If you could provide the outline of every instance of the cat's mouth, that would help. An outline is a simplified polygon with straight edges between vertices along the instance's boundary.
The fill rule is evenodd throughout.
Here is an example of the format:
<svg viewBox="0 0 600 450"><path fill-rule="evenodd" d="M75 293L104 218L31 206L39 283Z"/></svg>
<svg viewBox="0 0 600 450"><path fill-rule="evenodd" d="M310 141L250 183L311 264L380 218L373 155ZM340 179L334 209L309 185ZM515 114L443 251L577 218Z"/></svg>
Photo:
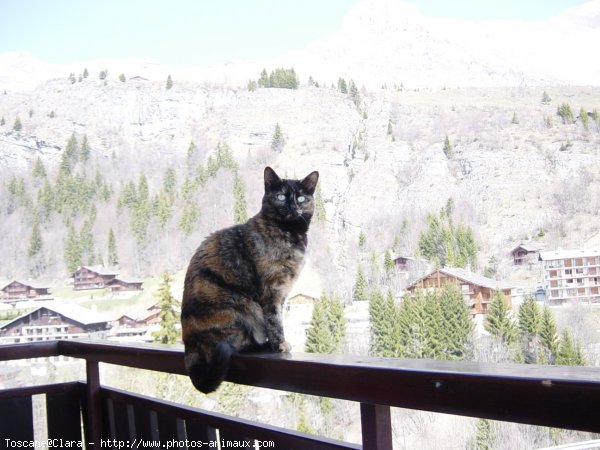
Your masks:
<svg viewBox="0 0 600 450"><path fill-rule="evenodd" d="M300 209L296 209L291 211L285 216L285 220L290 221L295 221L301 219L305 221L306 221L304 217L303 216L303 211Z"/></svg>

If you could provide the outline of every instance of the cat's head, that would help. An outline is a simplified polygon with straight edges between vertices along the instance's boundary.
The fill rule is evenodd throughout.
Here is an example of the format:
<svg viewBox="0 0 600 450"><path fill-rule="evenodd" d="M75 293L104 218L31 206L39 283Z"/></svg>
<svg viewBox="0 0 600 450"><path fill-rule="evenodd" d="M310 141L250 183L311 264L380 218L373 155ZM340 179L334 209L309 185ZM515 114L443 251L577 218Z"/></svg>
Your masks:
<svg viewBox="0 0 600 450"><path fill-rule="evenodd" d="M263 199L261 212L270 219L275 221L284 226L302 231L306 231L314 212L315 206L314 194L319 176L317 171L312 172L302 180L281 179L272 168L266 167L264 171L264 177L265 193Z"/></svg>

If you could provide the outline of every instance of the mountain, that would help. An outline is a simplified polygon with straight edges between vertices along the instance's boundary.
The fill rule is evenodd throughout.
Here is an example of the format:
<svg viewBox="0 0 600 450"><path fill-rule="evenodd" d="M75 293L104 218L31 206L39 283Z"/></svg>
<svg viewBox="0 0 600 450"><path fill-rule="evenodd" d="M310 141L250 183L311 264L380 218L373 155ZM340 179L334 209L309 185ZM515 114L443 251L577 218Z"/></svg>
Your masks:
<svg viewBox="0 0 600 450"><path fill-rule="evenodd" d="M479 22L463 20L434 18L423 15L414 5L390 0L366 0L353 7L345 18L340 30L302 51L288 56L284 61L309 72L317 79L331 80L339 76L352 77L359 83L374 88L402 83L406 87L448 87L567 84L584 85L597 84L600 77L600 60L590 57L596 42L600 41L600 2L596 0L551 19L537 22L514 21L491 21Z"/></svg>
<svg viewBox="0 0 600 450"><path fill-rule="evenodd" d="M587 48L598 31L594 17L599 2L592 2L544 23L517 23L498 41L502 23L480 24L428 18L411 6L369 0L355 6L337 33L299 53L272 62L246 62L183 71L146 61L92 61L67 67L47 65L24 53L1 56L0 115L5 123L0 128L0 247L7 256L0 267L0 278L27 277L36 269L41 277L60 279L68 275L65 259L68 239L92 235L85 262L108 262L107 240L111 227L116 237L122 273L142 275L183 268L193 250L207 233L233 223L233 174L229 165L205 175L227 143L246 189L248 214L258 211L262 189L262 169L268 164L287 177L301 177L316 169L321 173L320 182L327 220L312 227L310 257L328 288L349 294L358 263L368 265L393 246L398 253L416 254L419 235L427 226L428 216L453 203L453 221L470 226L478 243L480 270L493 258L501 262L501 275L510 276L508 252L520 243L534 238L549 248L579 246L600 231L593 217L600 206L600 124L592 117L600 107L600 88L560 85L589 79L599 69L594 58L572 70L580 55L575 50L558 65L553 61L579 37L577 48ZM300 89L245 89L248 79L257 78L262 67L294 66L301 75ZM70 178L65 177L65 150L72 135L80 147L86 138L91 152L87 160L69 157ZM34 262L27 252L36 218L41 221L42 254ZM341 76L354 79L360 88L355 99L331 86ZM163 201L169 172L175 179L167 214L159 217L156 206ZM271 150L271 138L278 123L286 139L282 151ZM556 114L560 105L568 105L574 117L564 121ZM539 47L554 31L557 35L545 52L534 58ZM143 202L130 200L132 187L145 193ZM33 174L38 158L45 167L45 177ZM361 230L368 237L365 251L358 246ZM321 87L306 84L310 73ZM170 73L175 84L169 90L165 82ZM12 128L17 116L23 125L19 131ZM48 198L60 191L60 205ZM99 70L109 70L106 80L99 79ZM523 274L534 284L536 273ZM443 151L447 136L452 151ZM85 67L90 76L78 80ZM537 29L530 41L522 37Z"/></svg>
<svg viewBox="0 0 600 450"><path fill-rule="evenodd" d="M337 31L303 49L272 60L256 61L236 61L221 65L181 68L169 67L147 60L97 60L68 65L45 64L26 52L16 52L0 55L0 88L12 90L31 89L46 79L65 76L72 72L77 76L86 68L95 76L104 69L115 77L124 72L129 77L139 75L153 81L164 80L170 74L180 80L244 87L249 79L256 79L261 68L294 67L304 82L310 74L314 79L327 84L335 83L340 76L354 79L359 86L376 89L385 84L389 86L402 85L408 88L479 87L532 85L597 85L600 78L600 59L592 57L596 43L600 41L600 0L594 0L570 9L555 17L541 21L504 20L494 21L475 21L429 17L421 13L415 5L394 0L364 0L351 8Z"/></svg>

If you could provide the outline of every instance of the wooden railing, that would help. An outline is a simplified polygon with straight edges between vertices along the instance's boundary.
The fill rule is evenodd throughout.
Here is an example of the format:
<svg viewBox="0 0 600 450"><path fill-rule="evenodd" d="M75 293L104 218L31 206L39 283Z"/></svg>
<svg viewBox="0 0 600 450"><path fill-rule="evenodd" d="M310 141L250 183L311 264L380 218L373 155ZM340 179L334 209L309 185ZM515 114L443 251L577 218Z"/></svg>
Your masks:
<svg viewBox="0 0 600 450"><path fill-rule="evenodd" d="M392 449L390 406L600 433L600 369L575 367L489 364L425 360L413 360L305 354L242 354L233 356L227 380L235 383L360 402L363 449ZM94 341L57 341L0 346L0 361L63 355L86 360L87 381L28 387L0 391L0 439L33 440L31 395L46 394L48 439L81 440L90 448L134 448L142 442L178 443L177 449L185 440L208 443L218 438L237 442L257 440L274 442L277 449L356 449L360 446L248 421L106 387L100 384L99 362L177 374L185 374L182 348L162 346L124 345ZM81 435L82 418L86 435Z"/></svg>

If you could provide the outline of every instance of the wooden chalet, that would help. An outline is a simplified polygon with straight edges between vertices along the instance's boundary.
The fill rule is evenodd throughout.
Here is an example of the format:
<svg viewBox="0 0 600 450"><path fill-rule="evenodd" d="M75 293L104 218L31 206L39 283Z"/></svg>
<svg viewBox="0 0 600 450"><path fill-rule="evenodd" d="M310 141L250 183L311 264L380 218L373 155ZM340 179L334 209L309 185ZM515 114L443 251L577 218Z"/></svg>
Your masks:
<svg viewBox="0 0 600 450"><path fill-rule="evenodd" d="M401 272L405 272L417 270L428 267L430 263L427 259L411 256L393 255L393 261L396 269Z"/></svg>
<svg viewBox="0 0 600 450"><path fill-rule="evenodd" d="M55 304L57 305L39 307L14 319L0 327L0 341L4 343L27 342L44 340L103 337L109 326L109 321L98 314L77 305Z"/></svg>
<svg viewBox="0 0 600 450"><path fill-rule="evenodd" d="M160 309L157 303L144 310L129 311L116 319L115 323L117 327L134 328L146 327L160 323Z"/></svg>
<svg viewBox="0 0 600 450"><path fill-rule="evenodd" d="M525 244L521 244L511 251L511 255L513 259L513 265L521 265L536 264L538 260L541 248L543 248L541 244L535 243L529 243Z"/></svg>
<svg viewBox="0 0 600 450"><path fill-rule="evenodd" d="M25 282L16 280L3 287L1 291L3 292L2 301L8 303L12 303L20 301L41 299L50 300L49 288L29 282Z"/></svg>
<svg viewBox="0 0 600 450"><path fill-rule="evenodd" d="M99 267L98 268L86 266L80 266L73 274L74 290L98 289L102 289L118 275L116 272L107 271Z"/></svg>
<svg viewBox="0 0 600 450"><path fill-rule="evenodd" d="M479 314L486 314L490 303L493 291L498 290L502 292L507 305L512 309L512 287L505 282L491 279L471 272L470 270L458 268L440 268L417 280L408 285L406 289L412 294L415 294L417 290L435 290L442 289L448 282L457 285L462 293L465 300L471 309L471 313L474 317Z"/></svg>
<svg viewBox="0 0 600 450"><path fill-rule="evenodd" d="M142 290L143 281L141 280L125 278L120 276L115 276L114 278L106 283L106 287L112 292L140 291Z"/></svg>

